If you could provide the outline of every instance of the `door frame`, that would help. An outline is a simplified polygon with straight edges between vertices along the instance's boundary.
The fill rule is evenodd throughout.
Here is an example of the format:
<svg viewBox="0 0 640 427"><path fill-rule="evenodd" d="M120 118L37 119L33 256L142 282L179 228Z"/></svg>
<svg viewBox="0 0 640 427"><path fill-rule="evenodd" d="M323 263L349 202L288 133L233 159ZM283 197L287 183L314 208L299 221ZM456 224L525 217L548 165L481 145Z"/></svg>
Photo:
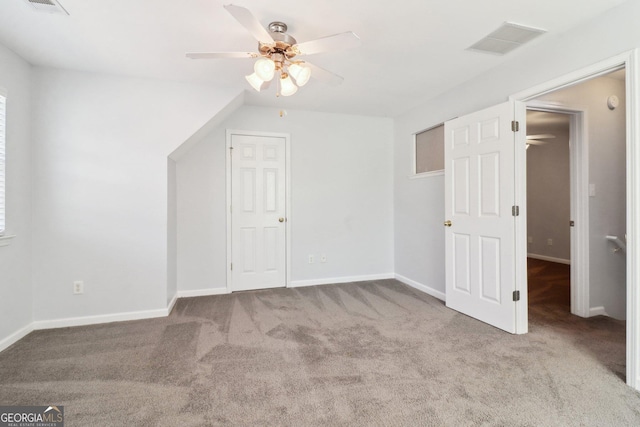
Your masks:
<svg viewBox="0 0 640 427"><path fill-rule="evenodd" d="M231 147L232 135L240 135L262 137L276 137L285 139L285 250L285 260L286 264L285 275L285 287L290 287L291 277L291 221L292 217L291 212L291 175L290 134L286 133L280 133L226 129L225 157L226 161L226 238L227 245L226 256L226 289L229 294L233 291L232 282L232 271L231 269L232 257L232 162Z"/></svg>
<svg viewBox="0 0 640 427"><path fill-rule="evenodd" d="M527 110L540 111L568 115L570 119L569 159L570 165L570 219L575 222L575 226L571 228L570 239L570 276L571 314L586 318L590 316L589 292L589 200L588 192L589 178L588 133L588 118L584 107L572 105L561 105L554 103L534 100L527 102Z"/></svg>
<svg viewBox="0 0 640 427"><path fill-rule="evenodd" d="M634 389L640 389L640 238L640 175L640 76L639 49L634 49L531 88L511 95L510 100L528 101L550 92L571 86L586 80L606 74L623 66L626 70L625 86L626 94L626 193L627 260L626 277L627 293L626 352L626 383ZM516 263L526 261L526 241L526 226L516 230ZM516 158L516 187L522 189L522 183L526 184L526 159ZM527 309L516 306L516 316L526 321ZM526 283L526 271L517 271L517 281ZM526 204L526 193L519 193L518 202Z"/></svg>

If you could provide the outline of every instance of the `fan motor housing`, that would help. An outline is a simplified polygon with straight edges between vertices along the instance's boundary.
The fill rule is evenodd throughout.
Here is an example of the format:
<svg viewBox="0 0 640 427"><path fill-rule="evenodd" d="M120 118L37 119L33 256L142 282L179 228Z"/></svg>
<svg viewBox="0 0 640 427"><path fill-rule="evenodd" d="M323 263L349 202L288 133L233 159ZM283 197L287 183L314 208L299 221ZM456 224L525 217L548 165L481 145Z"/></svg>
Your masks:
<svg viewBox="0 0 640 427"><path fill-rule="evenodd" d="M296 54L291 47L297 43L296 39L286 33L288 27L285 23L276 21L269 24L268 28L272 37L275 42L275 45L259 43L259 52L264 56L269 56L275 53L280 53L284 55L288 58L293 58Z"/></svg>

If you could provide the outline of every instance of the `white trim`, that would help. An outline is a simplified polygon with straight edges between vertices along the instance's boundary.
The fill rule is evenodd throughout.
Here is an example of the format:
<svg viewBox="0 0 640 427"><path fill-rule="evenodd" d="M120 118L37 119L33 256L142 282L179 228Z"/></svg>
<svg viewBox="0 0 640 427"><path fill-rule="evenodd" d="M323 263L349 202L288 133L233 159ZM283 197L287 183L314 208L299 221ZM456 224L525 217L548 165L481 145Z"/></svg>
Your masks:
<svg viewBox="0 0 640 427"><path fill-rule="evenodd" d="M510 96L509 99L525 101L565 87L571 86L594 77L605 74L619 68L626 67L626 115L627 141L626 145L627 177L626 181L627 201L627 278L627 307L626 372L627 384L633 388L640 390L640 238L640 160L640 66L638 58L638 49L634 49L577 71ZM526 243L526 234L517 233L516 239L523 239ZM522 311L516 305L516 312Z"/></svg>
<svg viewBox="0 0 640 427"><path fill-rule="evenodd" d="M34 330L32 323L15 332L7 337L0 341L0 352L3 351L18 341L23 338Z"/></svg>
<svg viewBox="0 0 640 427"><path fill-rule="evenodd" d="M8 211L6 193L7 189L7 154L8 150L7 141L7 132L6 132L8 124L7 115L7 97L0 92L0 236L3 236L7 234L7 213ZM7 240L3 242L2 246L8 245L11 241Z"/></svg>
<svg viewBox="0 0 640 427"><path fill-rule="evenodd" d="M286 281L285 286L289 288L292 276L292 255L291 251L292 245L291 221L292 217L291 176L292 178L291 167L291 143L290 134L285 134L286 146L285 154L286 192L285 220L286 234Z"/></svg>
<svg viewBox="0 0 640 427"><path fill-rule="evenodd" d="M423 292L432 296L442 301L446 301L446 295L445 293L432 288L428 286L398 274L395 274L395 279L405 284Z"/></svg>
<svg viewBox="0 0 640 427"><path fill-rule="evenodd" d="M530 258L545 261L563 264L570 265L571 265L571 260L541 255L529 253L528 252L527 257Z"/></svg>
<svg viewBox="0 0 640 427"><path fill-rule="evenodd" d="M170 315L174 308L178 298L178 294L176 293L173 297L169 303L167 307L167 316Z"/></svg>
<svg viewBox="0 0 640 427"><path fill-rule="evenodd" d="M444 169L441 170L433 171L416 174L411 175L407 178L412 179L421 179L428 178L436 176L441 176L445 173Z"/></svg>
<svg viewBox="0 0 640 427"><path fill-rule="evenodd" d="M434 129L440 126L444 126L444 122L443 122L427 128L413 133L412 136L412 154L411 158L412 164L410 168L411 174L407 177L410 179L417 179L428 178L430 177L444 175L445 171L444 168L439 170L430 171L419 173L417 171L417 135Z"/></svg>
<svg viewBox="0 0 640 427"><path fill-rule="evenodd" d="M598 307L593 307L589 308L588 315L588 317L591 317L600 315L605 316L609 316L606 312L604 307L602 306L596 306Z"/></svg>
<svg viewBox="0 0 640 427"><path fill-rule="evenodd" d="M513 278L514 282L513 289L520 292L520 300L514 303L515 319L515 334L523 334L528 333L528 290L527 257L527 211L526 144L526 106L524 102L511 100L513 107L513 118L520 123L520 130L514 133L514 157L513 161L514 169L514 205L519 206L519 216L514 217L514 242L513 259L514 267ZM525 235L525 239L518 239L520 235Z"/></svg>
<svg viewBox="0 0 640 427"><path fill-rule="evenodd" d="M178 298L186 298L204 296L221 295L230 293L227 287L222 288L214 288L194 290L188 290L178 291Z"/></svg>
<svg viewBox="0 0 640 427"><path fill-rule="evenodd" d="M34 321L32 325L34 330L50 329L66 327L91 325L98 324L155 318L164 317L168 316L170 312L169 307L161 309L120 313L100 315L78 317L62 319Z"/></svg>
<svg viewBox="0 0 640 427"><path fill-rule="evenodd" d="M231 213L232 195L231 177L232 172L231 151L231 135L243 135L263 137L276 137L285 139L285 188L286 186L285 195L286 199L285 204L285 222L286 244L285 252L286 260L285 286L289 288L291 281L291 221L292 217L291 200L291 138L289 133L282 133L247 131L227 129L226 134L226 213L227 267L226 285L227 293L232 292L232 276L231 272L232 254L232 217Z"/></svg>
<svg viewBox="0 0 640 427"><path fill-rule="evenodd" d="M328 278L305 280L292 281L289 285L290 288L301 287L334 284L356 282L391 279L395 278L395 273L386 273L384 274L353 276L348 276Z"/></svg>
<svg viewBox="0 0 640 427"><path fill-rule="evenodd" d="M226 175L226 241L227 245L226 252L226 285L227 293L230 293L232 288L231 286L232 276L231 264L232 260L232 234L231 230L232 222L231 224L232 217L231 213L232 199L232 187L231 183L232 179L232 168L231 145L231 131L227 128L225 139Z"/></svg>
<svg viewBox="0 0 640 427"><path fill-rule="evenodd" d="M626 183L627 201L626 219L627 223L627 268L626 272L627 280L627 317L626 321L627 335L627 343L626 372L627 384L640 391L640 228L640 95L640 75L639 52L637 48L626 57L626 119L627 127L626 162L627 179Z"/></svg>

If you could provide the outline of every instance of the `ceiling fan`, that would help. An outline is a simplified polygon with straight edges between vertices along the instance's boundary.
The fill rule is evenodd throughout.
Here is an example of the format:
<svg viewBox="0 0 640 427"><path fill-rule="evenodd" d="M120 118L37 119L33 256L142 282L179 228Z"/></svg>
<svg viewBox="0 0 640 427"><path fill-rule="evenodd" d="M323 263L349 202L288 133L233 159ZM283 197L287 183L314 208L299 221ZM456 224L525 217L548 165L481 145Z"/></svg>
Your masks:
<svg viewBox="0 0 640 427"><path fill-rule="evenodd" d="M361 42L358 36L350 31L337 34L301 43L297 42L295 38L286 33L288 25L278 21L270 23L267 31L250 11L243 7L230 4L223 7L258 41L258 52L217 52L205 53L191 52L186 54L187 58L196 59L246 58L258 58L254 65L254 73L246 76L246 80L257 91L267 88L274 77L278 76L278 89L276 95L288 96L292 95L309 81L311 75L320 80L332 85L342 84L343 78L322 68L305 61L298 60L297 57L323 52L341 50L359 46Z"/></svg>
<svg viewBox="0 0 640 427"><path fill-rule="evenodd" d="M526 136L527 144L526 148L528 149L530 145L544 145L548 143L547 139L552 139L556 138L556 136L552 134L539 134L535 135L528 135Z"/></svg>

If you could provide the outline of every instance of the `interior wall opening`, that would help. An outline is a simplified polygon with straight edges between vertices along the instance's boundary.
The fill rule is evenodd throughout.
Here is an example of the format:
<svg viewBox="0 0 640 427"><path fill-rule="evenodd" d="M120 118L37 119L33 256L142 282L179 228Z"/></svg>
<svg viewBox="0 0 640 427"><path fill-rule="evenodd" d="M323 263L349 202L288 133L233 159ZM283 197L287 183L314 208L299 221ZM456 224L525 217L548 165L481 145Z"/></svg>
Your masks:
<svg viewBox="0 0 640 427"><path fill-rule="evenodd" d="M626 318L626 129L625 70L621 69L541 96L529 102L527 118L527 228L529 319L532 324L538 322L553 323L576 339L607 339L608 351L597 356L621 378L625 378Z"/></svg>
<svg viewBox="0 0 640 427"><path fill-rule="evenodd" d="M541 309L552 312L557 310L563 313L571 312L570 274L571 254L571 240L570 223L571 219L570 168L570 127L571 115L562 113L528 109L527 114L527 231L527 244L529 296L530 313Z"/></svg>

